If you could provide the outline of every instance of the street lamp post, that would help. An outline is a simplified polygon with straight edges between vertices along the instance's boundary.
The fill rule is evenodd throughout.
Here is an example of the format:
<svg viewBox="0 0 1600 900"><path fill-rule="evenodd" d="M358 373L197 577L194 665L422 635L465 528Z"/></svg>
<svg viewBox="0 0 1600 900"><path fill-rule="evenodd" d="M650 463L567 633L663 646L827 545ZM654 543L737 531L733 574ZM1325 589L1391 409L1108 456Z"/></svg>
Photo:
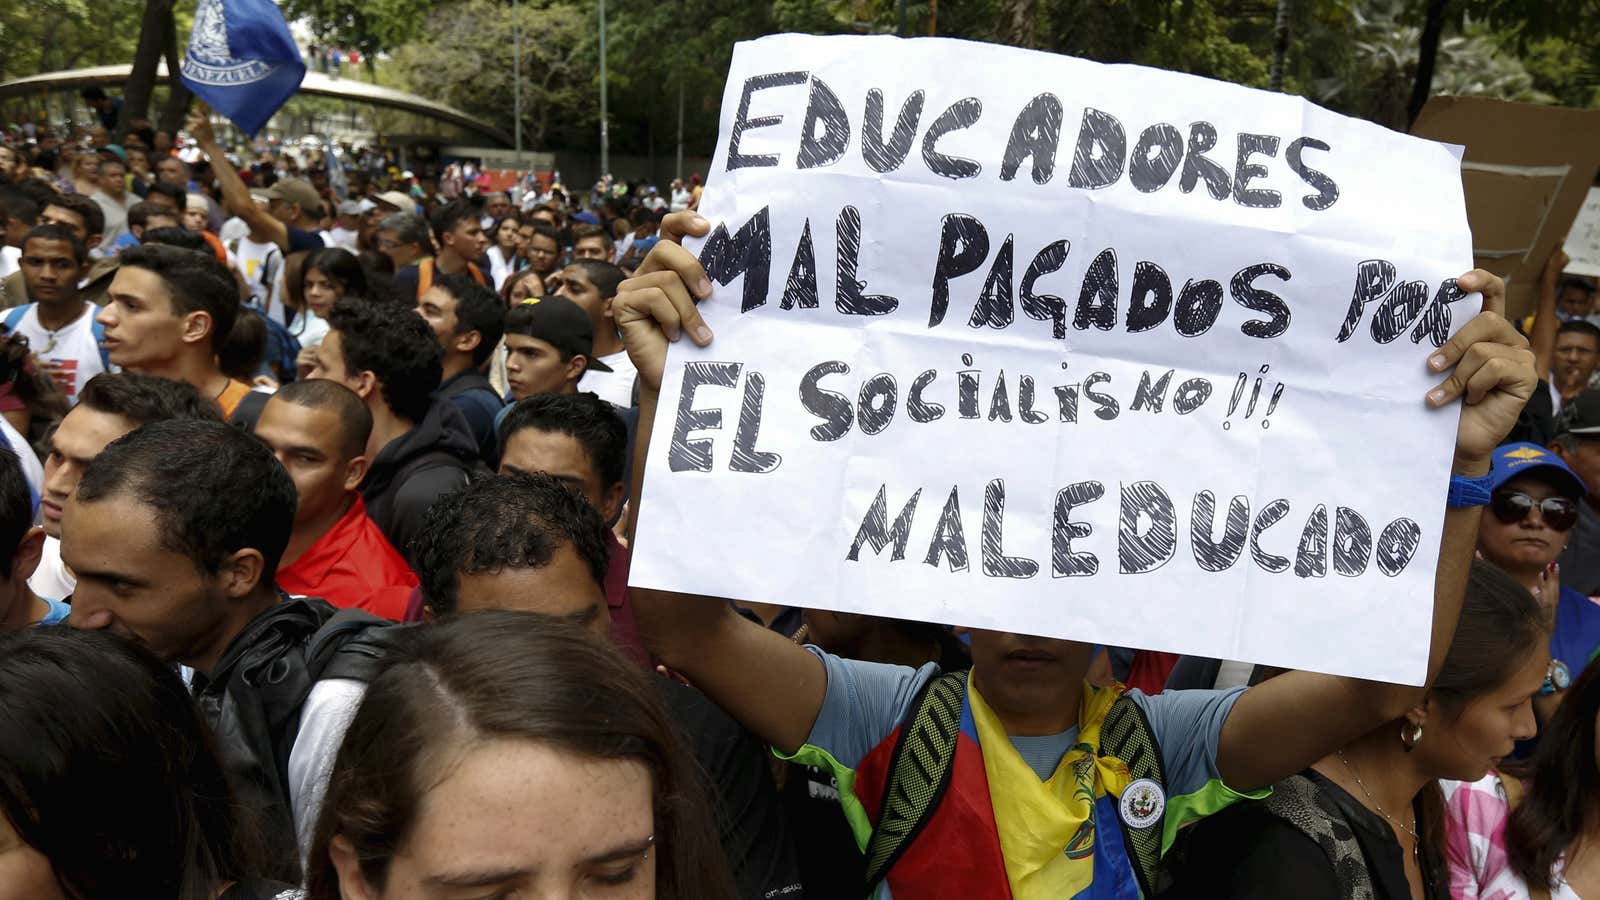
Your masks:
<svg viewBox="0 0 1600 900"><path fill-rule="evenodd" d="M512 0L514 49L514 139L516 166L519 172L523 169L522 153L522 116L521 93L522 78L521 63L520 17L518 0Z"/></svg>
<svg viewBox="0 0 1600 900"><path fill-rule="evenodd" d="M605 0L599 0L600 124L600 158L601 178L609 173L608 120L607 74Z"/></svg>

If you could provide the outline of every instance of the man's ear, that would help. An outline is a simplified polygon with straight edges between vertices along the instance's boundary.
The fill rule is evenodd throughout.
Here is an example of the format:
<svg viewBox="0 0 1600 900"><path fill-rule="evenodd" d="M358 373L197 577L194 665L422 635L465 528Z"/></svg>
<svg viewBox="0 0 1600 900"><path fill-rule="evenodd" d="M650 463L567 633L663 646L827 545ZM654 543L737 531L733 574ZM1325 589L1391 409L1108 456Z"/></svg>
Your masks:
<svg viewBox="0 0 1600 900"><path fill-rule="evenodd" d="M381 388L374 372L367 369L352 376L354 383L347 385L353 390L365 401Z"/></svg>
<svg viewBox="0 0 1600 900"><path fill-rule="evenodd" d="M483 342L482 334L476 330L472 330L454 335L453 347L457 352L470 353Z"/></svg>
<svg viewBox="0 0 1600 900"><path fill-rule="evenodd" d="M102 239L102 234L89 234L84 241L86 250L92 250L98 247Z"/></svg>
<svg viewBox="0 0 1600 900"><path fill-rule="evenodd" d="M623 482L618 482L610 487L603 495L601 512L603 520L609 522L616 518L625 499Z"/></svg>
<svg viewBox="0 0 1600 900"><path fill-rule="evenodd" d="M270 579L272 574L265 571L264 558L259 550L247 547L234 552L224 564L219 574L223 581L224 589L230 599L242 598L250 593L265 579Z"/></svg>
<svg viewBox="0 0 1600 900"><path fill-rule="evenodd" d="M369 462L367 457L363 455L352 458L347 464L343 487L347 491L354 491L359 488L369 467Z"/></svg>
<svg viewBox="0 0 1600 900"><path fill-rule="evenodd" d="M361 869L360 861L354 848L346 837L338 835L331 840L328 853L337 873L340 896L346 900L374 900L378 895L367 881Z"/></svg>
<svg viewBox="0 0 1600 900"><path fill-rule="evenodd" d="M210 313L203 311L196 311L185 314L182 318L182 333L181 338L184 343L199 344L209 340L215 323Z"/></svg>
<svg viewBox="0 0 1600 900"><path fill-rule="evenodd" d="M13 554L12 567L12 580L25 580L34 574L42 557L42 548L45 538L42 527L34 526L27 531Z"/></svg>
<svg viewBox="0 0 1600 900"><path fill-rule="evenodd" d="M589 365L589 358L582 354L574 354L565 364L565 379L577 384Z"/></svg>

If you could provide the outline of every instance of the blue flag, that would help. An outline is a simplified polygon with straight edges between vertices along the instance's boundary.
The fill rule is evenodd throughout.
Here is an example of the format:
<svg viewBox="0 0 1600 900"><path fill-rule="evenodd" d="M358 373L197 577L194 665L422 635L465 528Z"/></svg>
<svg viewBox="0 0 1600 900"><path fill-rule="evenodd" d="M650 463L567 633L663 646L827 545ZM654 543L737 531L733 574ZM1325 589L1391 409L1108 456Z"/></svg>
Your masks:
<svg viewBox="0 0 1600 900"><path fill-rule="evenodd" d="M272 0L200 0L190 42L181 67L181 81L196 95L253 137L298 88L307 70L280 10Z"/></svg>

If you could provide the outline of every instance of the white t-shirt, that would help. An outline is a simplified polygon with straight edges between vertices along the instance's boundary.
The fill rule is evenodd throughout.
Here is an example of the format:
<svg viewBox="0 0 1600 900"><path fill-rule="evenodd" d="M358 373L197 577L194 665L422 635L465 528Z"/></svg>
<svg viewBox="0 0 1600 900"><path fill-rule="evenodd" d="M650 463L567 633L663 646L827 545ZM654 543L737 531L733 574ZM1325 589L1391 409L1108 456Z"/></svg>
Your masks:
<svg viewBox="0 0 1600 900"><path fill-rule="evenodd" d="M93 331L93 320L98 308L85 300L83 313L71 323L54 332L47 330L39 323L36 304L28 304L14 331L25 336L35 357L42 362L54 364L53 377L69 399L73 401L89 379L107 370Z"/></svg>
<svg viewBox="0 0 1600 900"><path fill-rule="evenodd" d="M35 494L42 494L44 477L43 468L27 439L6 420L0 416L0 433L3 433L6 441L18 458L20 466L27 482Z"/></svg>
<svg viewBox="0 0 1600 900"><path fill-rule="evenodd" d="M489 248L486 255L490 263L490 274L495 290L500 291L506 279L514 273L512 261L505 258L503 250L496 245Z"/></svg>
<svg viewBox="0 0 1600 900"><path fill-rule="evenodd" d="M289 756L287 768L291 804L302 865L308 860L317 820L337 754L345 734L364 696L367 683L352 679L323 679L313 685L301 710L299 730Z"/></svg>
<svg viewBox="0 0 1600 900"><path fill-rule="evenodd" d="M239 239L234 250L237 265L251 291L254 302L262 308L267 308L266 303L271 303L270 309L281 324L283 316L278 311L278 287L282 280L278 277L283 258L281 249L273 242L258 243L246 236Z"/></svg>
<svg viewBox="0 0 1600 900"><path fill-rule="evenodd" d="M20 269L20 248L8 246L0 246L0 279L6 278Z"/></svg>
<svg viewBox="0 0 1600 900"><path fill-rule="evenodd" d="M353 254L359 254L358 241L359 236L357 231L349 230L337 225L332 229L321 232L324 241L327 246L345 249Z"/></svg>
<svg viewBox="0 0 1600 900"><path fill-rule="evenodd" d="M46 536L42 549L41 559L34 573L28 580L29 587L40 597L58 600L65 599L75 591L75 579L66 569L61 557L61 543L59 538Z"/></svg>
<svg viewBox="0 0 1600 900"><path fill-rule="evenodd" d="M603 372L592 369L586 371L580 380L578 387L580 391L593 392L602 399L624 408L633 406L633 389L637 371L625 351L597 358L612 368L613 372Z"/></svg>

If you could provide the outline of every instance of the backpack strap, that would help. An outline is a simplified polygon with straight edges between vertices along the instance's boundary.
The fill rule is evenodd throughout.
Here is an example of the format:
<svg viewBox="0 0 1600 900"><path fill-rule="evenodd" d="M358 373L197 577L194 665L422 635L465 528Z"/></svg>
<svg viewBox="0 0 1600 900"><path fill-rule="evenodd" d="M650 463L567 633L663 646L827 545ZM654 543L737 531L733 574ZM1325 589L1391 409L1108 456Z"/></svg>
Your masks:
<svg viewBox="0 0 1600 900"><path fill-rule="evenodd" d="M1302 775L1295 775L1275 783L1271 795L1261 802L1265 809L1314 841L1325 854L1339 881L1340 895L1351 900L1373 900L1376 896L1366 862L1352 828L1338 808L1311 780Z"/></svg>
<svg viewBox="0 0 1600 900"><path fill-rule="evenodd" d="M250 390L237 404L232 415L229 419L230 424L240 428L252 434L259 417L271 395L262 391Z"/></svg>
<svg viewBox="0 0 1600 900"><path fill-rule="evenodd" d="M913 842L933 815L951 782L968 671L959 671L935 676L925 683L916 696L892 752L878 816L866 848L866 895L871 898L878 885Z"/></svg>
<svg viewBox="0 0 1600 900"><path fill-rule="evenodd" d="M96 317L91 320L91 332L96 344L104 372L112 372L112 364L109 358L109 352L103 347L105 336L105 327Z"/></svg>
<svg viewBox="0 0 1600 900"><path fill-rule="evenodd" d="M3 324L5 329L8 334L15 333L17 327L28 311L33 308L35 304L30 302L13 308L8 311L4 319Z"/></svg>
<svg viewBox="0 0 1600 900"><path fill-rule="evenodd" d="M1098 755L1120 760L1126 764L1132 780L1152 780L1165 792L1166 782L1160 747L1143 709L1129 696L1124 694L1113 703L1102 723ZM1165 805L1154 823L1141 828L1122 827L1123 840L1144 897L1156 897L1159 889L1165 822Z"/></svg>
<svg viewBox="0 0 1600 900"><path fill-rule="evenodd" d="M469 274L480 286L491 287L489 280L479 268L474 263L469 261L467 264Z"/></svg>

